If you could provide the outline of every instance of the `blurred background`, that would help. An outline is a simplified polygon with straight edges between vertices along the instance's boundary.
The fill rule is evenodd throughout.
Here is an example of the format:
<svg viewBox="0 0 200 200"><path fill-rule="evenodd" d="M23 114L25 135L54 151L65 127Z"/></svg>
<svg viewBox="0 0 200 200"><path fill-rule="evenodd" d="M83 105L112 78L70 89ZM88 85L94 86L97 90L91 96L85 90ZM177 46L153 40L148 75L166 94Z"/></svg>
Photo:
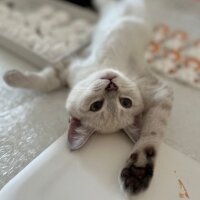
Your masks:
<svg viewBox="0 0 200 200"><path fill-rule="evenodd" d="M90 12L95 10L90 0L69 0L75 6L67 5L68 1L54 0L0 0L0 189L30 162L35 158L66 131L67 114L64 108L68 90L66 88L47 94L13 88L6 85L2 78L5 72L13 69L27 71L35 71L42 67L46 66L60 56L78 48L91 38L92 31L98 19L97 12ZM147 61L151 64L155 71L173 87L175 95L174 107L170 123L165 138L166 143L182 152L188 156L200 162L200 100L200 4L198 0L145 0L150 14L149 18L152 22L154 30L154 35L147 51ZM75 4L79 4L81 7L76 8ZM5 6L4 2L9 2Z"/></svg>

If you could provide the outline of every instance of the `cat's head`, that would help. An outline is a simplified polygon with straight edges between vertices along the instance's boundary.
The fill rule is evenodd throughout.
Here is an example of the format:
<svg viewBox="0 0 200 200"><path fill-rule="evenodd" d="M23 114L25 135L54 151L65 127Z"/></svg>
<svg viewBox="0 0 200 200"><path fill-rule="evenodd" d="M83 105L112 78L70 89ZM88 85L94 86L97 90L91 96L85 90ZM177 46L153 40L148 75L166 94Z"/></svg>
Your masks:
<svg viewBox="0 0 200 200"><path fill-rule="evenodd" d="M68 132L68 140L70 148L73 150L80 148L94 132L103 133L112 133L121 130L125 129L134 124L135 117L142 111L143 107L143 103L141 95L139 90L135 82L131 80L121 73L117 71L110 69L99 71L90 75L85 79L76 84L69 94L67 101L66 106L70 116L70 122Z"/></svg>

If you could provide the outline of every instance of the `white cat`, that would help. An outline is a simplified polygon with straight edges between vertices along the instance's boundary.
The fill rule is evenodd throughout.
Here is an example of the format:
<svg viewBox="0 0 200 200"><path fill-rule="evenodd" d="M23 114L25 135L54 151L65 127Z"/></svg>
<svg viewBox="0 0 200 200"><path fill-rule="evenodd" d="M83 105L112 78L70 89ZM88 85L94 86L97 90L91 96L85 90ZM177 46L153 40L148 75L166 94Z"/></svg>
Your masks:
<svg viewBox="0 0 200 200"><path fill-rule="evenodd" d="M71 117L70 119L68 133L68 143L71 150L75 150L83 146L91 135L95 133L107 134L122 130L129 136L135 144L130 156L121 173L121 180L124 188L128 193L133 194L139 193L147 188L153 175L154 166L157 153L160 144L167 124L168 117L172 107L172 91L168 86L160 81L149 72L144 61L144 53L146 46L150 39L151 33L146 21L145 16L144 4L142 0L125 0L120 2L106 1L105 5L102 0L96 1L101 10L101 19L96 29L90 48L85 51L83 56L75 59L67 66L61 63L53 68L47 68L38 73L13 71L7 72L4 77L5 82L14 87L18 87L44 91L52 91L64 85L68 85L71 89L66 103L66 107Z"/></svg>

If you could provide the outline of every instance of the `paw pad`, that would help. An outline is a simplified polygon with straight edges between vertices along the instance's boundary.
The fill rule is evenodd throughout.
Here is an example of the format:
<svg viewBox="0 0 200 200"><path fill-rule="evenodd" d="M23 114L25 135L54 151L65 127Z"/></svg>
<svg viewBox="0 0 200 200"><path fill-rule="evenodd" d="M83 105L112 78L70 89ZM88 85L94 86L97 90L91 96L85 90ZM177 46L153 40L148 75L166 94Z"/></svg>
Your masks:
<svg viewBox="0 0 200 200"><path fill-rule="evenodd" d="M137 161L138 157L138 153L134 153L132 154L131 154L130 158L132 162L136 163L135 162Z"/></svg>
<svg viewBox="0 0 200 200"><path fill-rule="evenodd" d="M147 159L151 159L151 158L155 157L156 153L155 149L153 148L155 147L146 147L144 151L146 155Z"/></svg>
<svg viewBox="0 0 200 200"><path fill-rule="evenodd" d="M16 86L20 85L26 81L26 79L24 75L20 72L16 70L13 70L6 72L3 78L4 78L4 80L8 85L12 86Z"/></svg>
<svg viewBox="0 0 200 200"><path fill-rule="evenodd" d="M132 153L127 163L125 168L122 170L121 175L121 179L124 189L131 194L136 194L148 188L148 187L153 176L154 164L154 159L156 155L156 151L154 147L155 146L145 146L145 147ZM145 155L145 156L141 158L145 159L144 164L144 165L139 166L138 163L139 163L140 155Z"/></svg>
<svg viewBox="0 0 200 200"><path fill-rule="evenodd" d="M121 173L121 179L125 190L132 194L136 194L148 188L150 182L153 175L153 164L148 164L144 167L137 167L133 165L131 165L129 166L124 168Z"/></svg>

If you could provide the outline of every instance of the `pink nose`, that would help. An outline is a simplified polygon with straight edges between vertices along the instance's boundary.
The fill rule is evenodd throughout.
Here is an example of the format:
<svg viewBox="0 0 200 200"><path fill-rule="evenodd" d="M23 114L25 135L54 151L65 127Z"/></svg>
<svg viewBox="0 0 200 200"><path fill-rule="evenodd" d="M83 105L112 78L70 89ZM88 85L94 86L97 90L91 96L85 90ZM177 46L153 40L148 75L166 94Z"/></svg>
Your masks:
<svg viewBox="0 0 200 200"><path fill-rule="evenodd" d="M118 86L114 83L111 81L110 82L106 87L105 90L108 91L117 91L118 90Z"/></svg>

